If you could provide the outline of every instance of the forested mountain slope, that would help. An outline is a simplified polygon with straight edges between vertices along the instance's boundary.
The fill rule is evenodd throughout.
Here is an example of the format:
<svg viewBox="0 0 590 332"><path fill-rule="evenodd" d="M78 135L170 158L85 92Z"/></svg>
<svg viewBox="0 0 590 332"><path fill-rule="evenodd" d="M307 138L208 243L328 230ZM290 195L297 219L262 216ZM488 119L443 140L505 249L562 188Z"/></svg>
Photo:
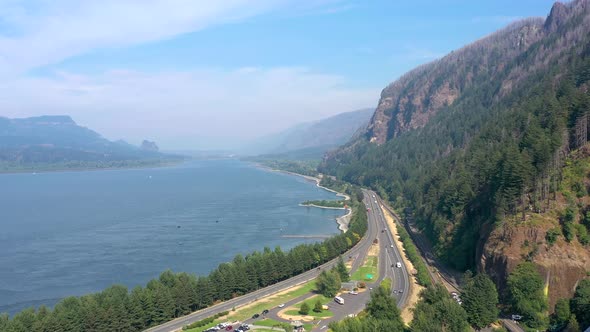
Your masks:
<svg viewBox="0 0 590 332"><path fill-rule="evenodd" d="M145 164L147 160L153 161L163 159L179 158L175 156L165 155L153 150L140 149L123 141L111 142L92 130L78 125L68 116L40 116L38 117L12 119L0 117L0 170L8 170L58 168L78 168L93 167L128 166Z"/></svg>
<svg viewBox="0 0 590 332"><path fill-rule="evenodd" d="M365 130L368 122L373 113L373 109L362 109L360 110L342 113L323 119L313 122L302 123L287 129L279 133L262 138L244 149L244 152L252 154L265 154L277 156L279 157L283 155L287 156L292 155L296 158L300 156L304 156L306 160L312 157L319 160L324 153L341 145L350 140L359 129Z"/></svg>
<svg viewBox="0 0 590 332"><path fill-rule="evenodd" d="M507 223L542 228L542 223L535 223L531 215L559 209L557 193L562 185L564 165L570 153L585 145L588 138L587 126L590 109L590 0L577 0L566 4L556 3L546 19L526 19L452 53L441 59L413 70L383 90L379 103L365 134L325 157L319 170L346 180L373 187L399 207L411 212L417 225L433 240L438 256L459 269L483 269L484 247L492 231ZM565 251L589 250L584 246L570 245L573 240L564 245ZM533 260L538 265L549 264L534 256L517 258ZM567 280L569 284L584 276L580 271ZM590 270L590 261L580 262L586 270ZM576 285L563 285L571 294ZM549 294L552 298L566 294ZM502 259L497 257L496 264L501 264ZM560 275L547 277L558 280ZM504 266L508 271L514 264Z"/></svg>

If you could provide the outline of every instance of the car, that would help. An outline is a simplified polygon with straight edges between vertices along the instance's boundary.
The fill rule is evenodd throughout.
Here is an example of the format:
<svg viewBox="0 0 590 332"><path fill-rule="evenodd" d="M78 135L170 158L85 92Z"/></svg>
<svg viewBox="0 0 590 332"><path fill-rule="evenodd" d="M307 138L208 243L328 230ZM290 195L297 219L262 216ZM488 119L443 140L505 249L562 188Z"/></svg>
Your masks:
<svg viewBox="0 0 590 332"><path fill-rule="evenodd" d="M511 315L512 320L517 321L522 319L523 317L520 315L513 314L512 317Z"/></svg>
<svg viewBox="0 0 590 332"><path fill-rule="evenodd" d="M389 246L392 248L395 246L392 244Z"/></svg>
<svg viewBox="0 0 590 332"><path fill-rule="evenodd" d="M241 326L239 327L244 330L245 331L246 331L250 330L250 326L248 324L244 324Z"/></svg>
<svg viewBox="0 0 590 332"><path fill-rule="evenodd" d="M349 294L354 295L358 295L358 292L354 291L349 291Z"/></svg>
<svg viewBox="0 0 590 332"><path fill-rule="evenodd" d="M255 313L252 317L252 319L256 319L260 317L260 315L256 313L256 315Z"/></svg>
<svg viewBox="0 0 590 332"><path fill-rule="evenodd" d="M233 326L229 325L225 328L226 331L230 331L233 330Z"/></svg>
<svg viewBox="0 0 590 332"><path fill-rule="evenodd" d="M283 304L279 304L278 307L279 308L283 308L285 306L284 302Z"/></svg>
<svg viewBox="0 0 590 332"><path fill-rule="evenodd" d="M458 297L460 295L456 292L451 292L451 296L454 298Z"/></svg>
<svg viewBox="0 0 590 332"><path fill-rule="evenodd" d="M397 292L402 293L403 293L403 290L401 289Z"/></svg>
<svg viewBox="0 0 590 332"><path fill-rule="evenodd" d="M262 315L265 315L269 313L269 310L266 309L262 311Z"/></svg>

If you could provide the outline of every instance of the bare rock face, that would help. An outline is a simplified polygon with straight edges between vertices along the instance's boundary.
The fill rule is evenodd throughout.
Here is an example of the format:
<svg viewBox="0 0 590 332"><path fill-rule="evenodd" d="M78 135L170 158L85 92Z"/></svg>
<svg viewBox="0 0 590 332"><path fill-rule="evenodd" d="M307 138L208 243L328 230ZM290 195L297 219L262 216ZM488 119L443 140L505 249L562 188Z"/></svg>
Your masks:
<svg viewBox="0 0 590 332"><path fill-rule="evenodd" d="M525 224L516 226L512 225L505 225L494 230L485 244L479 264L480 271L484 271L494 279L499 288L500 292L504 292L506 287L506 280L510 272L520 263L524 260L531 260L536 266L538 271L548 284L550 312L552 312L555 304L559 298L571 298L579 280L585 278L590 270L590 250L576 242L568 243L562 238L552 245L547 244L545 237L547 231L544 227Z"/></svg>
<svg viewBox="0 0 590 332"><path fill-rule="evenodd" d="M406 131L424 126L435 114L454 102L472 87L492 81L501 81L500 87L497 91L498 98L507 94L521 81L536 71L561 58L561 51L576 43L579 36L589 33L590 13L590 1L578 0L567 4L559 3L555 4L546 20L538 18L527 19L514 23L503 29L449 54L440 59L412 70L391 84L382 91L380 100L367 130L366 137L371 142L382 144ZM549 49L544 48L532 50L535 55L532 63L527 61L527 67L522 67L517 58L528 55L532 45L544 38L555 38L553 46ZM567 26L574 20L578 20L576 29Z"/></svg>
<svg viewBox="0 0 590 332"><path fill-rule="evenodd" d="M542 37L542 19L528 19L513 24L504 29L449 54L443 58L417 68L409 72L383 90L378 106L368 128L367 136L370 141L378 144L382 144L406 131L424 126L435 114L451 104L465 92L476 84L507 76L507 65L523 52L532 44Z"/></svg>

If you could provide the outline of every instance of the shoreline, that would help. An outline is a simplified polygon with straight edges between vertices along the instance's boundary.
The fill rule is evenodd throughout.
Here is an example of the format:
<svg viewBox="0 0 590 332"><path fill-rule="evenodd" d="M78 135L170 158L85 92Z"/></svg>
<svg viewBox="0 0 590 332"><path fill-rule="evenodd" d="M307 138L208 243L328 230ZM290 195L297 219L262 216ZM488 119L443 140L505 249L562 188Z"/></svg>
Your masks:
<svg viewBox="0 0 590 332"><path fill-rule="evenodd" d="M163 162L159 163L150 164L134 166L112 167L92 167L70 168L59 168L37 169L26 169L4 170L0 170L0 175L9 174L31 174L54 173L80 172L103 171L127 170L142 169L149 169L164 168L174 166L192 160L190 159L183 159L185 160Z"/></svg>
<svg viewBox="0 0 590 332"><path fill-rule="evenodd" d="M254 166L267 171L283 173L286 174L301 177L311 182L315 182L316 186L322 189L336 194L336 196L345 198L343 200L350 200L350 196L346 194L338 192L320 185L321 179L317 177L306 175L284 170L274 169L256 162L253 162ZM348 213L342 216L336 218L336 223L338 224L338 228L342 233L346 233L348 230L348 224L350 223L350 219L352 215L352 208L341 208L327 207L319 206L311 204L307 205L299 204L301 206L320 208L327 209L339 209L348 210Z"/></svg>

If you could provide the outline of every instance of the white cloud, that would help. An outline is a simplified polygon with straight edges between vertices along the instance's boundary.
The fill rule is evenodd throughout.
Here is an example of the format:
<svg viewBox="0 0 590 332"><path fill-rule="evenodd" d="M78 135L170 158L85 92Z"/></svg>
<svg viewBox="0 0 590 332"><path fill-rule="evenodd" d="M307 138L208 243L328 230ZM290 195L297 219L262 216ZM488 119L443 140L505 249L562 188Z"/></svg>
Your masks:
<svg viewBox="0 0 590 332"><path fill-rule="evenodd" d="M0 4L0 64L8 64L12 73L16 73L55 62L99 48L125 46L164 39L180 34L199 30L212 25L236 21L267 12L284 5L291 0L225 0L221 1L197 0L113 0L91 1L63 0L34 0L26 3L17 1L5 1Z"/></svg>
<svg viewBox="0 0 590 332"><path fill-rule="evenodd" d="M28 77L0 85L0 108L7 117L22 117L42 114L70 114L81 124L90 126L111 139L124 138L136 141L146 138L156 139L164 147L191 147L216 144L210 139L223 140L240 140L264 135L286 127L298 122L319 119L338 113L374 105L379 97L379 89L353 89L346 86L347 82L342 77L315 73L303 68L245 68L234 70L204 69L187 72L170 72L150 73L119 70L91 76L60 72L53 77ZM206 137L210 141L200 143L198 137Z"/></svg>
<svg viewBox="0 0 590 332"><path fill-rule="evenodd" d="M190 147L200 137L241 139L262 135L301 121L317 119L344 111L352 110L376 103L379 89L351 89L342 77L312 72L304 68L285 67L281 68L247 67L237 69L209 68L187 71L162 72L155 69L150 73L117 69L98 74L81 74L73 72L57 72L47 76L31 76L30 69L42 67L49 71L53 63L98 49L120 47L156 41L199 30L215 25L245 20L269 12L307 13L342 10L342 0L310 0L304 3L294 0L112 0L90 1L66 0L0 0L0 107L3 116L22 117L44 114L68 114L80 123L98 131L110 139L123 138L136 141L146 138L157 139L163 147Z"/></svg>

